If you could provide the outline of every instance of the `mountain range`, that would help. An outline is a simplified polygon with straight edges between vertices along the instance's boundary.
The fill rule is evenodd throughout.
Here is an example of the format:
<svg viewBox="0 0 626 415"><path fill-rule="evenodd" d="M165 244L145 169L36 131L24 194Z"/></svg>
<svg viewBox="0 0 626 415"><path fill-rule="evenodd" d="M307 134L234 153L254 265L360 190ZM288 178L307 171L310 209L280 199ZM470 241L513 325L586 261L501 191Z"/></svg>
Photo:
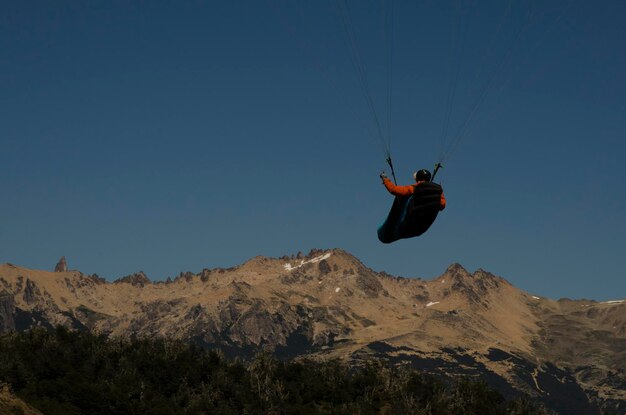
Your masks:
<svg viewBox="0 0 626 415"><path fill-rule="evenodd" d="M370 269L354 256L338 248L277 258L255 257L239 266L182 273L173 280L153 282L141 271L110 283L97 276L69 270L63 257L53 272L29 269L6 263L0 266L0 332L20 331L39 326L51 328L57 325L104 334L108 336L159 336L187 340L208 348L219 348L228 356L250 357L262 349L287 358L340 359L357 366L375 357L396 365L409 365L443 378L466 376L485 381L506 395L529 394L560 414L626 413L626 301L555 300L524 292L500 277L481 269L471 273L459 264L450 265L438 278L430 280L397 277Z"/></svg>

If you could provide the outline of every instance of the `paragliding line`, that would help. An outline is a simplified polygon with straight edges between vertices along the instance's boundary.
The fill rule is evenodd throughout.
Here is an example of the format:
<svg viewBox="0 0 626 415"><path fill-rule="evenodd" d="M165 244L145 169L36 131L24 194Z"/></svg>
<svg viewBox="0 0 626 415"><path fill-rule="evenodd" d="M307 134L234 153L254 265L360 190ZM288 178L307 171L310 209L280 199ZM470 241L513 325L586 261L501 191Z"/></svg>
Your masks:
<svg viewBox="0 0 626 415"><path fill-rule="evenodd" d="M397 186L397 181L393 165L391 157L389 153L387 153L387 157L386 160L388 164L390 167L393 179L394 179L394 182Z"/></svg>
<svg viewBox="0 0 626 415"><path fill-rule="evenodd" d="M434 182L435 177L440 168L442 168L443 167L441 163L439 162L437 163L436 163L433 174L431 178L431 182Z"/></svg>

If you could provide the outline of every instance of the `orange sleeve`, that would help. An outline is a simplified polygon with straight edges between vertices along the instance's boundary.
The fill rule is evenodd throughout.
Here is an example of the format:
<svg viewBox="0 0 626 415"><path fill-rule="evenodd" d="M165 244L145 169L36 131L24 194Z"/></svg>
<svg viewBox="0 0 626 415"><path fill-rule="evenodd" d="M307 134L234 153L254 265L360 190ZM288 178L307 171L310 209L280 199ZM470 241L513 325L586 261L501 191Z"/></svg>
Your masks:
<svg viewBox="0 0 626 415"><path fill-rule="evenodd" d="M404 186L400 186L394 185L390 179L386 178L382 182L390 193L396 196L408 196L414 193L414 186L410 185Z"/></svg>
<svg viewBox="0 0 626 415"><path fill-rule="evenodd" d="M446 200L444 195L442 191L440 201L440 210L444 210L446 207Z"/></svg>

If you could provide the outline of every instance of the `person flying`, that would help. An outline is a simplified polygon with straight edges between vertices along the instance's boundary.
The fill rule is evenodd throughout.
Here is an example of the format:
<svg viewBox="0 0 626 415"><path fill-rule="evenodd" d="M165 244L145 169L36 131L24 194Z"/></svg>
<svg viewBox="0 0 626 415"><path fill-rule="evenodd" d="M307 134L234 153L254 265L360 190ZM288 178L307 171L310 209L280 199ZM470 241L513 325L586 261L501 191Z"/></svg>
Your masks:
<svg viewBox="0 0 626 415"><path fill-rule="evenodd" d="M380 175L382 182L391 195L402 197L410 196L414 194L416 187L424 183L429 183L431 180L431 174L427 169L422 169L413 173L413 177L415 181L415 184L403 186L397 186L387 177L384 170ZM440 206L439 210L444 210L446 206L446 200L442 190L440 197Z"/></svg>
<svg viewBox="0 0 626 415"><path fill-rule="evenodd" d="M431 173L427 170L423 169L413 173L414 184L403 186L397 186L382 172L380 176L384 185L388 191L396 197L386 220L378 229L377 233L380 241L384 243L390 243L405 238L411 238L423 234L434 222L439 212L446 208L446 201L441 185L431 182Z"/></svg>

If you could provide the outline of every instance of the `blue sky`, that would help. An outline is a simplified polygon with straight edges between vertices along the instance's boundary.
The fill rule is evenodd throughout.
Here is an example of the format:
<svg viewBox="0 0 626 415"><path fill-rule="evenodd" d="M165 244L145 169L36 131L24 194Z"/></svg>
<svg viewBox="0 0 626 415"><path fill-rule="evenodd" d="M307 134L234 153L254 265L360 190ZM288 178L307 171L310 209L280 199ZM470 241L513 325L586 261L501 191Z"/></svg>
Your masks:
<svg viewBox="0 0 626 415"><path fill-rule="evenodd" d="M336 2L264 1L218 2L3 2L0 6L0 172L0 261L49 270L63 254L72 268L113 279L142 269L153 279L163 279L183 271L236 265L255 255L279 256L317 248L343 248L374 269L410 277L433 278L455 261L472 270L482 268L502 276L520 288L542 296L602 299L626 298L626 277L622 263L626 245L626 171L621 162L626 154L626 3L620 1L480 2L394 2L391 90L391 150L400 182L409 183L412 171L435 164L446 130L450 141L469 118L470 122L440 175L449 205L426 235L384 246L376 239L376 228L384 219L392 201L377 176L386 166L374 122L350 59L351 49ZM348 2L349 14L376 111L386 132L388 61L380 2Z"/></svg>

